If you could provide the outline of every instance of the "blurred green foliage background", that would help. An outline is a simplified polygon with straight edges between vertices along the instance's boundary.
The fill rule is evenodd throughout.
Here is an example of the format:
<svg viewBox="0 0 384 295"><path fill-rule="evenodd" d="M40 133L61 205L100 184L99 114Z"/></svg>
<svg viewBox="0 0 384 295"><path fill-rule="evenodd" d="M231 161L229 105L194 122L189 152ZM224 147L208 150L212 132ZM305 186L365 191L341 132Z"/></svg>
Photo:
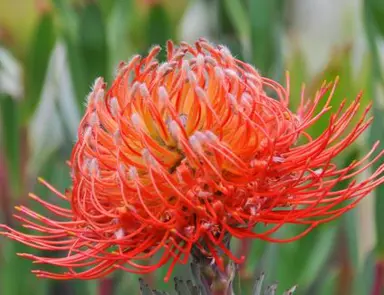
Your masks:
<svg viewBox="0 0 384 295"><path fill-rule="evenodd" d="M104 76L109 82L113 77L115 68L119 61L128 59L136 52L144 54L154 44L164 45L167 39L193 41L202 36L216 43L225 43L236 56L256 66L262 74L284 82L284 69L290 70L291 79L292 107L299 102L302 83L306 83L306 96L310 98L324 79L331 80L340 74L340 83L333 102L336 107L344 97L351 99L364 89L363 105L373 99L375 120L369 132L337 160L341 163L346 163L362 155L375 140L384 138L384 78L383 74L384 56L384 0L375 0L144 0L0 0L0 222L15 224L12 219L13 205L28 202L27 193L33 191L48 199L52 197L36 183L36 176L42 176L59 188L64 190L69 184L69 175L66 163L76 136L76 129L84 107L84 99L96 76ZM365 199L356 209L334 222L321 226L299 241L288 244L273 244L260 241L245 241L234 245L239 252L249 257L240 270L242 293L248 295L255 277L265 270L267 282L279 281L279 293L295 284L299 285L297 294L334 295L384 295L384 187L380 186L375 194ZM65 282L37 279L30 273L33 264L16 256L15 252L30 252L25 246L0 238L0 295L96 294L105 295L139 294L138 276L121 272L100 281L71 281ZM145 277L151 285L163 290L169 290L171 286L163 282L165 268ZM328 124L325 118L313 126L311 132L316 135ZM278 234L283 236L296 231L294 226L286 226ZM180 267L174 272L183 277L188 278L188 268Z"/></svg>

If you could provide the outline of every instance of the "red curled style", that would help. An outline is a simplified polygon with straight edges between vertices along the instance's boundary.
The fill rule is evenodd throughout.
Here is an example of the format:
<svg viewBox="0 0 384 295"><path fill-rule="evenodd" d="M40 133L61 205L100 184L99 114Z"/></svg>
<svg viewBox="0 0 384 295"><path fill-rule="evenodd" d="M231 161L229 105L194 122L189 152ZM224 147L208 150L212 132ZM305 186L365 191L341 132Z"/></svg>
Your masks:
<svg viewBox="0 0 384 295"><path fill-rule="evenodd" d="M168 42L166 62L160 63L155 59L161 47L155 46L146 57L135 56L127 63L122 63L110 89L101 77L97 79L89 96L87 108L78 130L78 138L70 159L72 186L67 194L62 194L43 180L40 181L56 195L69 203L69 210L29 194L51 213L44 216L23 206L17 207L19 212L16 216L31 233L26 235L5 225L1 234L37 249L66 252L62 257L42 257L30 254L19 254L41 264L49 264L61 267L64 271L58 274L35 269L37 276L58 279L92 279L104 276L117 269L139 274L151 272L169 262L168 280L175 264L188 262L192 247L200 248L203 253L219 261L218 250L239 263L243 258L236 258L225 245L224 236L229 234L237 239L252 238L276 242L288 242L300 238L317 225L332 220L355 206L360 200L383 182L383 165L359 183L353 179L347 187L336 188L338 182L355 178L382 156L382 151L369 163L369 158L378 144L362 159L351 163L348 167L338 168L332 160L354 142L367 128L372 120L366 117L370 109L360 112L360 95L347 106L345 100L331 116L328 126L319 137L313 138L305 131L330 109L330 104L337 82L322 86L311 101L302 100L297 112L289 111L289 90L272 80L261 76L253 67L233 57L226 47L212 45L203 39L193 45L183 43L178 47ZM300 224L305 229L296 236L282 240L272 235L285 224ZM270 225L262 232L255 231L254 226L259 223ZM352 119L362 112L360 120Z"/></svg>

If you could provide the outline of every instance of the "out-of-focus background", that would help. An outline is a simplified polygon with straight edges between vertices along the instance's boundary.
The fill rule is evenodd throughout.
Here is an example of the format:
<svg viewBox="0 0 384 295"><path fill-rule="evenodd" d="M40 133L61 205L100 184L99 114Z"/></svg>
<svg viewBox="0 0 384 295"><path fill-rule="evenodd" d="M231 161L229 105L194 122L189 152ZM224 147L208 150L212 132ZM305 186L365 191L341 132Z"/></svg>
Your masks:
<svg viewBox="0 0 384 295"><path fill-rule="evenodd" d="M325 79L330 80L339 75L341 80L333 103L336 108L343 98L353 99L361 89L364 93L362 105L374 101L373 112L376 116L373 126L358 142L336 160L340 163L346 163L366 153L369 145L376 139L384 139L384 117L381 113L384 106L383 54L384 18L384 1L378 0L113 0L0 0L0 223L15 224L12 218L14 204L28 204L27 192L33 191L48 199L53 196L36 183L37 176L42 176L61 190L69 185L69 172L65 163L68 158L76 136L76 129L84 108L84 99L96 76L103 76L110 82L117 64L122 60L126 61L135 53L145 54L153 44L164 45L167 39L192 42L202 36L216 43L226 44L235 56L254 65L264 75L285 83L283 71L290 70L293 108L298 104L302 83L306 83L306 96L310 98ZM301 240L288 244L273 244L255 240L234 244L238 252L247 255L248 259L240 271L243 294L249 294L255 277L265 270L267 282L279 281L279 293L295 284L299 284L298 294L333 295L383 295L384 274L384 188L380 187L354 210L335 221L317 228ZM118 295L138 294L138 276L121 272L100 281L75 281L61 282L36 278L29 272L33 266L29 261L16 257L15 252L31 252L29 248L2 238L0 242L0 295L34 294L45 295L83 294ZM159 289L168 290L171 286L162 282L166 269L161 269L154 274L145 276L147 282ZM311 134L318 135L327 123L326 119L320 121L311 128ZM296 227L286 226L277 235L285 235L296 231ZM174 273L187 278L187 269L180 267Z"/></svg>

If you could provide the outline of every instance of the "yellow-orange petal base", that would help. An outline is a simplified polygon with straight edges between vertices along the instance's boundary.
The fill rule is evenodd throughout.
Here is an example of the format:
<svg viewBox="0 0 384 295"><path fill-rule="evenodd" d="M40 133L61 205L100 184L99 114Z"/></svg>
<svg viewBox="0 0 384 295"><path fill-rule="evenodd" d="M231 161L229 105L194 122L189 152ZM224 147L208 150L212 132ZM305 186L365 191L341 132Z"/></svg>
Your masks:
<svg viewBox="0 0 384 295"><path fill-rule="evenodd" d="M155 46L146 57L135 56L127 63L122 63L109 89L101 77L97 79L88 98L87 108L78 130L78 138L70 159L72 186L67 194L62 194L42 179L43 184L55 194L69 203L68 210L30 194L31 198L43 205L51 213L45 217L23 206L17 207L19 214L15 217L35 233L25 234L3 225L3 235L35 248L51 251L64 251L65 255L58 258L22 254L38 263L55 265L65 269L60 273L34 271L38 276L59 279L92 279L104 276L118 269L140 274L150 272L169 262L168 280L175 263L187 263L193 246L221 265L218 250L237 262L241 262L242 258L235 258L222 239L228 234L238 239L249 238L261 239L273 242L288 242L300 238L316 226L340 216L383 182L383 165L358 184L353 178L370 167L384 152L380 152L373 160L369 160L377 145L362 159L351 163L348 167L338 168L332 160L359 137L372 121L367 116L370 107L359 113L359 96L347 106L345 100L331 116L328 127L318 138L312 138L305 130L329 110L336 83L322 86L312 100L306 101L303 94L297 113L289 110L289 89L270 79L263 77L251 66L233 57L226 47L212 45L203 39L192 45L183 42L177 47L168 41L166 62L160 63L155 59L161 47ZM281 240L272 235L284 224L301 224L306 228L299 235ZM336 183L349 179L353 180L346 188L338 189ZM255 231L254 226L259 223L269 225L264 232ZM352 118L362 113L360 120ZM319 104L324 106L317 112Z"/></svg>

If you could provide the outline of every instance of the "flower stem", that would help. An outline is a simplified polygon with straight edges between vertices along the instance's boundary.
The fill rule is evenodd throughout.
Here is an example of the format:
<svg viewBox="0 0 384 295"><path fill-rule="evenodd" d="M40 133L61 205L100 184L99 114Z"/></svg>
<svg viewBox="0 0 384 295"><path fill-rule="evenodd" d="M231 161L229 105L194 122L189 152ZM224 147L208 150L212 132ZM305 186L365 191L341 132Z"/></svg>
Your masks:
<svg viewBox="0 0 384 295"><path fill-rule="evenodd" d="M233 284L237 269L235 263L224 255L223 254L218 257L221 260L220 267L215 259L207 257L203 254L202 254L200 250L195 248L192 252L193 259L191 265L192 274L194 278L196 284L200 285L202 289L204 295L235 295L233 288Z"/></svg>

